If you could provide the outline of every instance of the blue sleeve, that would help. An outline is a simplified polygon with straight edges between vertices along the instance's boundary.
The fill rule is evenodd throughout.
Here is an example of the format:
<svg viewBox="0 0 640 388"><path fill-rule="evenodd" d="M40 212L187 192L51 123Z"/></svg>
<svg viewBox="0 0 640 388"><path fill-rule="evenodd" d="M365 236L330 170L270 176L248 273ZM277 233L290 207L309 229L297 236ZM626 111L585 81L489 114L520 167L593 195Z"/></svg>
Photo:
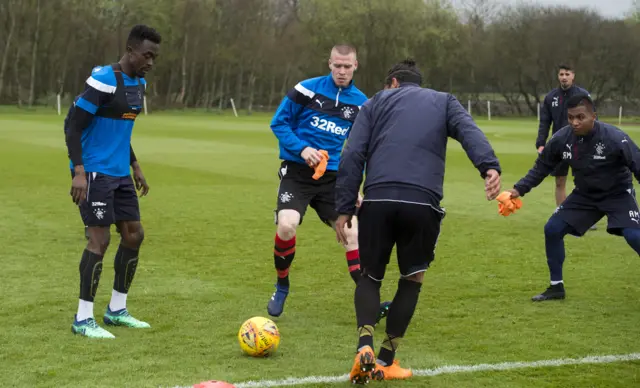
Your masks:
<svg viewBox="0 0 640 388"><path fill-rule="evenodd" d="M300 155L303 149L309 146L308 142L303 141L294 133L293 128L298 116L302 111L309 97L298 90L301 87L299 83L296 87L289 91L279 106L271 122L270 126L274 134L283 148L295 155Z"/></svg>
<svg viewBox="0 0 640 388"><path fill-rule="evenodd" d="M483 178L486 177L486 172L490 169L494 169L500 173L501 169L498 159L494 151L485 135L476 124L471 116L455 97L449 94L447 104L447 131L449 136L455 139L461 144L467 155L474 165L478 170Z"/></svg>
<svg viewBox="0 0 640 388"><path fill-rule="evenodd" d="M563 137L557 135L565 132L558 131L554 137L553 135L549 142L538 156L533 167L529 171L526 176L514 185L514 187L522 197L523 196L539 185L554 169L562 159L563 142L562 144Z"/></svg>
<svg viewBox="0 0 640 388"><path fill-rule="evenodd" d="M369 100L362 107L355 121L350 134L349 139L343 150L338 169L335 188L335 201L336 211L340 214L344 214L351 215L355 214L355 206L357 201L359 189L363 178L363 172L367 158L372 132L371 105L373 100Z"/></svg>
<svg viewBox="0 0 640 388"><path fill-rule="evenodd" d="M88 77L85 83L85 89L78 97L75 103L75 106L80 108L91 114L95 114L99 107L104 105L112 99L115 94L116 88L116 80L112 69L109 65L105 67L97 67L92 70L92 74Z"/></svg>
<svg viewBox="0 0 640 388"><path fill-rule="evenodd" d="M546 96L541 107L540 112L540 119L537 138L536 139L536 149L546 144L549 133L550 126L552 121L551 110L549 106L549 96Z"/></svg>

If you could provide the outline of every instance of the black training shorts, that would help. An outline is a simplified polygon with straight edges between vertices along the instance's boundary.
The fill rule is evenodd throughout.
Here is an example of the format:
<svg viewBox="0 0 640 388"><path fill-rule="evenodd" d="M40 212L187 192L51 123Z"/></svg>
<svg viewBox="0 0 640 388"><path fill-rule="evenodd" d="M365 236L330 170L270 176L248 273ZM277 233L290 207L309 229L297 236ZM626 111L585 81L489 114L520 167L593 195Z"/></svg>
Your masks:
<svg viewBox="0 0 640 388"><path fill-rule="evenodd" d="M87 196L79 206L81 216L85 226L109 226L119 221L140 221L140 216L138 198L134 183L131 176L121 177L116 177L94 172L87 172ZM75 175L72 170L72 177Z"/></svg>
<svg viewBox="0 0 640 388"><path fill-rule="evenodd" d="M558 177L564 177L568 176L570 166L568 160L564 160L557 164L557 165L554 170L550 173L551 176ZM572 175L576 175L575 174L572 169Z"/></svg>
<svg viewBox="0 0 640 388"><path fill-rule="evenodd" d="M558 217L574 228L572 235L583 236L591 227L606 215L608 219L607 231L611 234L618 235L622 235L622 229L627 228L640 228L640 214L633 189L630 189L626 192L599 200L595 200L588 198L576 191L572 192L566 199L556 210L551 218Z"/></svg>
<svg viewBox="0 0 640 388"><path fill-rule="evenodd" d="M277 215L280 210L288 209L297 211L301 215L300 225L309 204L316 212L319 217L325 224L330 225L337 220L338 215L335 209L335 194L336 172L327 170L324 175L317 180L313 179L314 171L315 170L305 164L301 164L288 161L283 161L279 169L278 174L280 181L278 189L277 206L275 213L275 221L277 224Z"/></svg>
<svg viewBox="0 0 640 388"><path fill-rule="evenodd" d="M441 222L445 214L443 209L437 209L429 205L403 202L381 201L369 201L365 200L359 210L358 230L360 259L363 273L380 282L384 277L386 266L389 262L392 249L396 244L397 260L401 275L406 277L426 270L434 259L434 253L440 231Z"/></svg>

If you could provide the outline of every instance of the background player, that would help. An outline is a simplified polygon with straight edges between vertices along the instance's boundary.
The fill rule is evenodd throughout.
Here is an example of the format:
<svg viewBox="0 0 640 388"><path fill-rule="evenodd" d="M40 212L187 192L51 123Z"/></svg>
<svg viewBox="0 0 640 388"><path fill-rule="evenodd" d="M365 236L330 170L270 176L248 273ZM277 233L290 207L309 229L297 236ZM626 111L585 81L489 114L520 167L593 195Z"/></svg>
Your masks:
<svg viewBox="0 0 640 388"><path fill-rule="evenodd" d="M568 125L567 116L567 108L566 106L568 99L577 94L589 94L586 90L574 84L575 76L575 72L571 66L564 64L559 66L557 75L560 86L547 94L541 107L538 134L536 141L536 147L538 154L543 151L549 135L549 128L552 127L552 135L562 128ZM556 206L559 206L566 198L566 184L569 168L569 164L565 162L561 162L551 174L555 179L555 196Z"/></svg>
<svg viewBox="0 0 640 388"><path fill-rule="evenodd" d="M422 74L412 60L405 60L390 69L387 80L391 80L391 87L378 93L363 105L341 159L336 185L336 207L340 215L336 223L337 241L347 242L347 232L356 226L351 224L364 169L366 164L366 180L364 186L364 199L360 209L359 236L361 255L362 277L355 290L355 306L359 336L358 351L350 376L353 383L366 383L375 367L374 377L380 380L409 378L413 373L394 362L396 350L409 325L417 304L424 274L433 259L444 211L440 206L443 195L443 184L448 136L461 143L468 156L484 179L487 199L492 200L498 195L500 187L499 162L486 137L460 103L450 94L421 88ZM389 309L385 338L376 360L373 350L373 334L380 298L380 289L394 244L397 249L397 257L401 275L395 296Z"/></svg>
<svg viewBox="0 0 640 388"><path fill-rule="evenodd" d="M143 236L136 188L140 190L142 197L150 191L131 145L131 136L135 118L141 110L146 87L145 74L151 69L158 54L161 37L153 28L138 24L130 32L127 42L127 51L117 64L94 68L86 82L85 89L75 100L65 120L66 141L71 162L72 178L71 196L79 208L89 238L80 263L80 294L79 307L72 326L73 333L96 338L115 338L112 334L98 326L93 315L93 303L102 270L102 261L110 240L110 225L116 223L122 238L114 261L115 277L111 300L104 315L104 323L145 329L150 325L132 317L126 307L127 294L135 273L138 261L138 251L143 240ZM134 184L130 171L130 165L133 169Z"/></svg>
<svg viewBox="0 0 640 388"><path fill-rule="evenodd" d="M592 101L588 94L577 94L567 101L569 126L563 128L554 135L544 149L527 175L518 182L510 192L513 199L522 196L541 183L546 176L558 165L564 161L568 162L575 174L573 191L550 218L544 228L546 253L551 283L545 292L533 297L532 301L540 301L565 298L562 269L565 257L564 236L568 234L580 237L606 214L608 221L607 231L612 234L622 236L635 251L640 255L640 214L633 189L632 174L640 181L640 151L628 135L616 127L597 121Z"/></svg>
<svg viewBox="0 0 640 388"><path fill-rule="evenodd" d="M278 191L276 218L277 229L275 238L274 259L277 276L276 290L268 304L268 314L277 317L282 314L290 286L289 271L296 249L296 230L302 221L308 206L314 208L320 219L333 228L338 215L335 210L335 181L342 148L361 106L368 98L354 85L353 75L358 66L356 49L349 45L337 45L332 48L328 64L332 74L302 81L289 91L278 108L271 123L272 130L279 142L281 165L279 170L280 184ZM360 276L360 268L357 231L353 229L347 232L347 239L344 244L349 272L356 284ZM317 180L313 178L315 166L319 164L322 157L320 150L327 151L329 158L324 175ZM382 305L380 318L386 314L386 305Z"/></svg>

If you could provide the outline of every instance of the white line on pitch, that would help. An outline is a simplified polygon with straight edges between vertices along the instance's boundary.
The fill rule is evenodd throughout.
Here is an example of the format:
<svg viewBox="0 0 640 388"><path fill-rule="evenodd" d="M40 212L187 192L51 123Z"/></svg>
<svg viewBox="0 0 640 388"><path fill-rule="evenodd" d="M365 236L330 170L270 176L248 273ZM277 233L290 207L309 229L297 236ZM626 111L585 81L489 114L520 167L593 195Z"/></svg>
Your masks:
<svg viewBox="0 0 640 388"><path fill-rule="evenodd" d="M590 356L574 359L569 358L563 359L556 359L525 362L507 362L495 364L453 365L447 365L431 369L421 369L413 370L414 376L434 376L445 374L477 372L490 371L499 371L528 368L553 367L584 364L599 364L640 360L640 353L631 353L622 355L610 355ZM338 376L311 376L299 378L289 378L278 380L268 380L250 381L239 383L234 383L236 388L241 388L276 387L313 384L328 384L348 381L348 374ZM191 388L188 386L184 387L173 387L176 388Z"/></svg>

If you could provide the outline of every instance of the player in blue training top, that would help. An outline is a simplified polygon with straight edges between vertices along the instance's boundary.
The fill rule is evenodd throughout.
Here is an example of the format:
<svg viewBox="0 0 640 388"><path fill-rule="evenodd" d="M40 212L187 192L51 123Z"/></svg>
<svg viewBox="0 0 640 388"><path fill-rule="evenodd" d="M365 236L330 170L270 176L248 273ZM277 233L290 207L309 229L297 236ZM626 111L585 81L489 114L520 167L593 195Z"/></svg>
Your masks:
<svg viewBox="0 0 640 388"><path fill-rule="evenodd" d="M608 219L607 231L611 234L622 236L635 252L640 254L640 214L633 187L632 175L640 182L640 150L627 134L614 126L597 121L592 100L587 94L576 94L567 101L569 124L554 134L542 151L531 170L510 190L512 199L523 196L537 186L562 162L567 162L575 173L574 190L556 210L544 227L547 261L550 273L550 286L542 293L533 297L532 301L542 301L565 298L565 292L562 269L565 258L564 236L568 234L582 236L597 222L606 215Z"/></svg>
<svg viewBox="0 0 640 388"><path fill-rule="evenodd" d="M138 253L143 237L136 187L142 197L148 193L149 189L130 142L135 118L141 112L146 85L145 75L153 66L158 54L161 37L153 28L137 24L130 32L127 42L127 51L118 63L94 68L86 82L85 89L75 100L68 113L64 126L72 176L71 196L78 206L89 238L80 262L80 297L78 310L72 325L73 333L94 338L115 338L112 334L97 325L93 315L93 303L102 270L102 261L110 240L110 226L115 223L122 238L114 262L115 276L111 300L104 315L105 324L147 329L150 325L132 317L126 307L127 295L138 264ZM133 168L133 180L129 169Z"/></svg>
<svg viewBox="0 0 640 388"><path fill-rule="evenodd" d="M289 269L294 258L296 242L296 229L301 224L308 205L314 208L320 219L333 228L338 216L335 207L335 189L336 175L343 146L361 106L368 98L354 85L353 75L358 66L356 49L349 45L337 45L332 48L328 63L332 74L302 81L289 91L281 103L271 122L271 129L279 141L281 165L279 171L280 182L275 213L277 229L275 239L274 258L277 275L276 290L268 304L268 314L277 317L281 315L289 292ZM357 227L347 230L348 243L344 245L349 272L356 283L360 277L360 267L357 234ZM326 151L329 157L325 173L318 179L313 178L315 168L322 160L321 150ZM380 318L386 315L387 304L382 305Z"/></svg>

